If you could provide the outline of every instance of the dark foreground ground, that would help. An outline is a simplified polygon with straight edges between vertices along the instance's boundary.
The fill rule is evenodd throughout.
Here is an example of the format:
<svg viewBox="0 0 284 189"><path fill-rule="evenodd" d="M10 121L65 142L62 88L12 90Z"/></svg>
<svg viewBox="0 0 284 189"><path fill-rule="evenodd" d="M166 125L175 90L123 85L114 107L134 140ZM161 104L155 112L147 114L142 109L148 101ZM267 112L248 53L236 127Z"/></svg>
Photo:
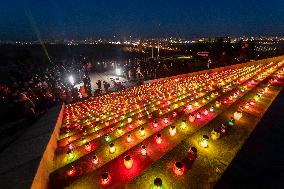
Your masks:
<svg viewBox="0 0 284 189"><path fill-rule="evenodd" d="M282 90L265 114L262 119L243 146L234 159L215 186L216 189L260 188L271 189L269 188L277 189L284 188L284 90Z"/></svg>
<svg viewBox="0 0 284 189"><path fill-rule="evenodd" d="M32 125L28 126L25 122L21 121L6 128L6 130L1 130L0 135L0 189L26 189L30 188L41 159L55 126L60 109L60 106L55 106L48 111L45 115L38 119L36 123Z"/></svg>

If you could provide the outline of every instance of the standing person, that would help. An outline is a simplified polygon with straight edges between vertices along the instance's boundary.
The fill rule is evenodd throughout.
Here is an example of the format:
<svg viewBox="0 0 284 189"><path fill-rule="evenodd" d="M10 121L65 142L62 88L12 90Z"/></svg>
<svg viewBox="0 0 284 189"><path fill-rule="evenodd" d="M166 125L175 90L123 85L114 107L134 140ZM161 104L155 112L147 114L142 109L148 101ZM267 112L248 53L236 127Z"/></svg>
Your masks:
<svg viewBox="0 0 284 189"><path fill-rule="evenodd" d="M101 89L101 83L102 85L101 80L97 80L99 81L97 82L96 83L98 87L98 89Z"/></svg>
<svg viewBox="0 0 284 189"><path fill-rule="evenodd" d="M109 90L110 84L108 82L104 81L103 81L105 92L108 93L108 88Z"/></svg>
<svg viewBox="0 0 284 189"><path fill-rule="evenodd" d="M24 116L27 120L28 123L32 123L35 119L36 117L35 110L35 106L33 102L23 93L20 93L18 98L20 103L21 111Z"/></svg>
<svg viewBox="0 0 284 189"><path fill-rule="evenodd" d="M66 96L65 94L66 98L65 99L66 104L70 104L72 101L72 95L70 90L68 89L66 89L65 92Z"/></svg>
<svg viewBox="0 0 284 189"><path fill-rule="evenodd" d="M53 91L51 92L53 92L56 103L59 103L60 101L60 87L58 83L56 83L54 87L55 88L52 88Z"/></svg>
<svg viewBox="0 0 284 189"><path fill-rule="evenodd" d="M211 59L208 59L208 61L207 66L209 70L210 68L210 64L212 63Z"/></svg>
<svg viewBox="0 0 284 189"><path fill-rule="evenodd" d="M84 100L88 98L87 90L86 89L85 85L82 85L80 88L80 92L82 97Z"/></svg>
<svg viewBox="0 0 284 189"><path fill-rule="evenodd" d="M78 102L80 98L79 95L78 89L75 87L71 89L72 98L72 102Z"/></svg>
<svg viewBox="0 0 284 189"><path fill-rule="evenodd" d="M144 76L141 72L141 69L139 64L136 70L137 79L139 79L137 80L144 78Z"/></svg>
<svg viewBox="0 0 284 189"><path fill-rule="evenodd" d="M132 81L132 77L131 70L130 68L128 71L128 80L131 81Z"/></svg>
<svg viewBox="0 0 284 189"><path fill-rule="evenodd" d="M99 88L94 91L94 95L93 96L95 97L101 95L102 92L100 88Z"/></svg>
<svg viewBox="0 0 284 189"><path fill-rule="evenodd" d="M86 73L83 78L84 85L85 85L87 90L88 96L91 96L91 82L90 78Z"/></svg>

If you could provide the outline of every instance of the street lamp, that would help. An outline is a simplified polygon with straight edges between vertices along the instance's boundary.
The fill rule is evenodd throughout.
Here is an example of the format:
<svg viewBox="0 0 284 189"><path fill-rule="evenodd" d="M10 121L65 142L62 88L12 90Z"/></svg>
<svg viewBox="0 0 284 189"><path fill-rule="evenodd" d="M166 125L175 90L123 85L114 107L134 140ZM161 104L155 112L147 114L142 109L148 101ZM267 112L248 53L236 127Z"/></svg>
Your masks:
<svg viewBox="0 0 284 189"><path fill-rule="evenodd" d="M75 82L74 79L74 78L71 74L68 78L69 81L73 86Z"/></svg>
<svg viewBox="0 0 284 189"><path fill-rule="evenodd" d="M120 68L116 68L115 73L116 71L116 75L119 75L117 76L121 75L121 71L122 72Z"/></svg>

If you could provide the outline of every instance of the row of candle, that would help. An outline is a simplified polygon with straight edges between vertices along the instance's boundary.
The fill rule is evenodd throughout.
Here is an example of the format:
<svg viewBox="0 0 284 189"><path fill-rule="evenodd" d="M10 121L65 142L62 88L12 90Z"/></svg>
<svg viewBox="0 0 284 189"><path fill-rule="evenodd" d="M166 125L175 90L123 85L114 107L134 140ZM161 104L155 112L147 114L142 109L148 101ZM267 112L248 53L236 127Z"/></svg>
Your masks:
<svg viewBox="0 0 284 189"><path fill-rule="evenodd" d="M175 126L171 126L169 130L169 134L172 136L174 136L176 132L176 130ZM161 135L160 137L159 132L156 136L156 142L159 143L161 142ZM114 144L110 144L110 153L115 153L112 151L116 151L115 150ZM143 148L141 145L141 151L142 155L145 154L146 154L146 149L145 145ZM95 155L93 159L95 159L92 161L97 162L98 162L98 157ZM131 142L131 137L132 136L128 135L127 140L127 142ZM200 114L198 117L198 113L197 115L197 119L199 119ZM143 134L143 130L140 130L140 131L143 136L142 132ZM180 165L180 163L176 164L179 165ZM129 159L128 157L127 159Z"/></svg>

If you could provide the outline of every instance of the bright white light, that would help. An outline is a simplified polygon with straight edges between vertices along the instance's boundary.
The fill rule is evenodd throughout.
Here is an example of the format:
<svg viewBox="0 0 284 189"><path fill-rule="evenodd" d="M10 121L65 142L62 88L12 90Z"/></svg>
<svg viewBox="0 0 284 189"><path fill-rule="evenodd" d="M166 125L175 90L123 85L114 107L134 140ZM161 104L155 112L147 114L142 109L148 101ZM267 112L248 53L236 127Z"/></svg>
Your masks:
<svg viewBox="0 0 284 189"><path fill-rule="evenodd" d="M70 75L68 79L69 79L69 81L73 86L75 82L74 83L74 79L72 75Z"/></svg>
<svg viewBox="0 0 284 189"><path fill-rule="evenodd" d="M120 68L116 68L116 70L115 71L117 75L121 75L121 69Z"/></svg>

